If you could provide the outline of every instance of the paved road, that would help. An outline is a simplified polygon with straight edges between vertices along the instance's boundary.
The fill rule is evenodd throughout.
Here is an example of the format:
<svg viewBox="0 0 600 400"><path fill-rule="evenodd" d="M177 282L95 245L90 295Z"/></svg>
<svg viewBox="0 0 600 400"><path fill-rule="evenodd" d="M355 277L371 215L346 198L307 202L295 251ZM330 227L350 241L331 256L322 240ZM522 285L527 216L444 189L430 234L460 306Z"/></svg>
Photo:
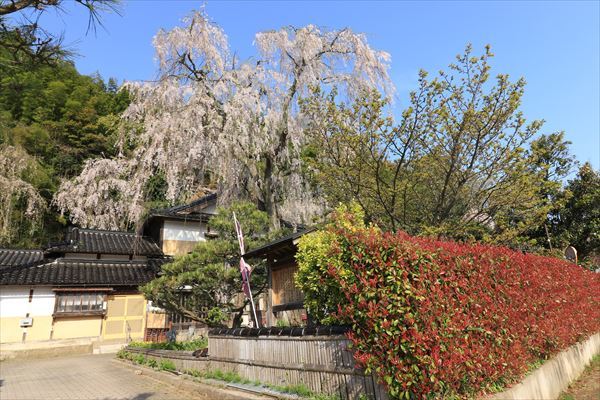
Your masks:
<svg viewBox="0 0 600 400"><path fill-rule="evenodd" d="M132 400L229 399L241 399L246 397L231 392L227 392L204 385L195 385L193 389L186 385L179 386L176 379L157 379L149 374L136 375L134 368L115 360L113 355L84 355L36 360L13 360L0 362L0 400L33 400L37 399L52 400L115 400L128 399Z"/></svg>

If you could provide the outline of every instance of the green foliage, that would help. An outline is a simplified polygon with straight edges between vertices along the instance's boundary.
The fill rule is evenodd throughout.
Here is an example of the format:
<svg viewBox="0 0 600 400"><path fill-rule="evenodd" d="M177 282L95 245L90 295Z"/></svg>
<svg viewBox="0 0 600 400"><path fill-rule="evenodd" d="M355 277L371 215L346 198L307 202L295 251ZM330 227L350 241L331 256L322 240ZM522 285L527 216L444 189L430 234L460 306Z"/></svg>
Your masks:
<svg viewBox="0 0 600 400"><path fill-rule="evenodd" d="M131 342L128 346L132 348L157 349L164 350L196 351L195 350L203 349L208 347L208 338L202 338L189 341L179 342L162 342L158 343L152 342Z"/></svg>
<svg viewBox="0 0 600 400"><path fill-rule="evenodd" d="M338 311L338 305L344 303L344 296L336 282L327 278L331 269L342 271L340 255L330 250L336 245L337 236L328 229L323 229L300 237L296 258L299 268L295 278L296 285L304 294L304 305L313 320L318 323L327 325L336 322L342 322L332 317L332 313ZM364 229L364 212L356 202L349 205L340 205L331 217L336 224L349 230Z"/></svg>
<svg viewBox="0 0 600 400"><path fill-rule="evenodd" d="M289 327L290 325L288 321L280 319L278 319L276 323L276 326L279 327Z"/></svg>
<svg viewBox="0 0 600 400"><path fill-rule="evenodd" d="M250 380L239 375L238 373L230 371L223 371L219 369L210 369L202 371L191 369L183 371L187 374L198 378L218 380L230 383L238 383L251 385L265 387L281 393L291 394L312 400L339 400L338 396L334 395L314 394L305 384L287 385L274 385Z"/></svg>
<svg viewBox="0 0 600 400"><path fill-rule="evenodd" d="M245 303L241 305L236 301L242 285L240 272L238 266L239 249L232 216L234 211L243 229L247 250L255 247L271 239L276 233L268 233L269 222L267 215L248 202L236 202L227 208L219 208L216 215L209 220L210 230L218 232L218 237L198 244L190 254L178 257L172 262L162 266L162 273L159 277L142 287L144 294L159 306L169 310L213 326L220 326L231 312L237 313L234 323L238 325ZM251 276L251 286L255 297L267 286L264 265L258 262L253 264L254 271ZM181 302L181 287L190 288Z"/></svg>
<svg viewBox="0 0 600 400"><path fill-rule="evenodd" d="M305 301L310 313L319 321L349 324L353 330L348 334L358 365L379 376L392 398L421 399L474 397L485 391L495 391L522 378L523 374L551 355L597 332L599 328L600 314L597 304L600 276L560 259L526 254L503 247L478 244L462 244L381 231L375 227L347 223L356 219L356 214L342 215L339 210L325 230L327 235L309 234L301 239L297 256L300 267L297 277L298 286L305 285ZM318 285L306 285L317 277Z"/></svg>
<svg viewBox="0 0 600 400"><path fill-rule="evenodd" d="M559 400L577 400L570 394L562 394Z"/></svg>
<svg viewBox="0 0 600 400"><path fill-rule="evenodd" d="M151 368L158 368L158 362L154 359L151 358L146 361L146 365Z"/></svg>
<svg viewBox="0 0 600 400"><path fill-rule="evenodd" d="M142 354L137 354L133 357L133 361L138 364L142 365L146 364L146 357Z"/></svg>
<svg viewBox="0 0 600 400"><path fill-rule="evenodd" d="M158 364L158 368L161 370L166 371L176 371L176 366L173 361L169 360L160 360Z"/></svg>
<svg viewBox="0 0 600 400"><path fill-rule="evenodd" d="M131 353L124 349L120 349L116 354L116 357L120 359L129 359L129 356Z"/></svg>
<svg viewBox="0 0 600 400"><path fill-rule="evenodd" d="M39 233L43 228L43 218L47 210L47 200L40 193L39 188L47 188L51 186L51 181L43 168L36 159L25 152L22 148L0 144L0 244L14 242L22 236L30 236Z"/></svg>
<svg viewBox="0 0 600 400"><path fill-rule="evenodd" d="M465 52L457 56L457 61L432 80L424 70L420 72L418 88L410 94L409 106L395 123L387 111L388 101L375 91L367 91L348 105L346 98L339 99L335 90L327 94L317 88L301 104L309 122L306 132L310 140L302 154L316 183L321 187L331 203L357 201L363 208L367 219L387 230L454 238L463 241L478 240L520 246L540 246L546 242L540 232L564 178L574 162L562 132L545 135L533 140L542 128L543 120L527 123L519 109L525 86L523 78L512 82L507 75L499 74L492 80L490 60L493 55L488 47L477 57L468 45Z"/></svg>
<svg viewBox="0 0 600 400"><path fill-rule="evenodd" d="M0 146L9 145L24 149L35 165L34 172L23 178L24 182L31 183L48 204L41 220L40 228L33 232L28 228L13 224L15 228L11 233L0 238L0 246L19 247L35 247L59 238L63 231L64 219L49 206L61 179L73 177L79 173L85 160L96 157L115 155L115 142L120 113L129 105L129 94L125 91L117 91L116 81L111 79L108 86L99 75L91 76L80 75L72 63L59 59L51 65L30 61L9 65L1 61L12 56L6 54L11 46L0 46L0 142ZM23 220L26 209L22 202L14 202L10 209L14 219ZM10 40L0 32L0 41Z"/></svg>
<svg viewBox="0 0 600 400"><path fill-rule="evenodd" d="M9 68L22 67L28 67L38 65L53 65L62 61L66 58L74 56L74 51L63 46L63 36L46 29L40 24L42 14L48 9L55 9L59 12L64 11L63 0L12 0L0 2L0 66ZM74 3L85 8L88 15L88 31L95 31L97 26L102 24L100 19L103 13L112 11L119 13L118 8L119 0L80 0ZM17 13L21 13L23 18L17 17Z"/></svg>
<svg viewBox="0 0 600 400"><path fill-rule="evenodd" d="M223 324L228 318L228 316L226 312L225 313L223 309L217 307L213 307L208 311L207 318L207 322L209 326L219 326Z"/></svg>
<svg viewBox="0 0 600 400"><path fill-rule="evenodd" d="M295 385L291 385L277 386L279 385L268 386L275 390L283 393L294 394L303 397L308 397L313 395L312 391L304 384L299 384Z"/></svg>
<svg viewBox="0 0 600 400"><path fill-rule="evenodd" d="M235 372L229 371L223 371L219 369L212 369L201 371L193 369L189 370L186 370L185 373L199 378L206 379L212 379L224 381L230 383L235 383L250 384L253 383L249 380L240 376L240 375Z"/></svg>
<svg viewBox="0 0 600 400"><path fill-rule="evenodd" d="M172 361L168 360L160 360L158 361L150 357L147 357L143 354L141 354L130 352L125 349L121 349L116 354L117 358L131 361L137 364L141 365L145 365L151 368L158 369L166 371L176 371L176 365ZM147 347L141 346L141 343L137 343L138 346L132 346L134 343L130 344L131 347L136 347L151 348Z"/></svg>
<svg viewBox="0 0 600 400"><path fill-rule="evenodd" d="M561 195L564 200L564 207L557 209L551 217L554 224L552 229L559 245L563 248L571 244L577 249L580 259L589 264L591 268L600 266L600 219L600 172L594 170L590 163L585 163L579 170L577 176L569 181L564 191Z"/></svg>

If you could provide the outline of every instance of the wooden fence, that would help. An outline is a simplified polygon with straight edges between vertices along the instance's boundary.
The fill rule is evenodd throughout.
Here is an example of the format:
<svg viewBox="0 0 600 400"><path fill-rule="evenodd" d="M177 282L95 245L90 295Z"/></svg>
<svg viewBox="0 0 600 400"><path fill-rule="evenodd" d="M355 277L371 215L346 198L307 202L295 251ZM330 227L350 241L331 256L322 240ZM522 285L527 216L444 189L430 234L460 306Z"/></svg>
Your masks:
<svg viewBox="0 0 600 400"><path fill-rule="evenodd" d="M348 348L349 341L344 335L320 336L264 336L244 337L228 335L209 335L209 356L204 358L196 358L189 352L164 351L135 349L134 351L144 353L149 357L169 359L173 361L179 370L184 371L190 369L232 371L247 379L275 385L305 385L313 392L339 396L342 399L357 399L362 395L374 400L386 400L388 396L384 389L378 384L373 376L365 375L364 371L356 369L352 355Z"/></svg>

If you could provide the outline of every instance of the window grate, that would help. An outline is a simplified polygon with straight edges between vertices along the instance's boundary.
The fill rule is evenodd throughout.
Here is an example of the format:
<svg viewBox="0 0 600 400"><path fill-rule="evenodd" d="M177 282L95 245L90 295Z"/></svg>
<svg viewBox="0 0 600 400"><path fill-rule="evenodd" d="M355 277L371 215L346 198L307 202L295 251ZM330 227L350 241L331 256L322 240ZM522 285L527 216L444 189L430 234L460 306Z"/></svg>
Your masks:
<svg viewBox="0 0 600 400"><path fill-rule="evenodd" d="M75 315L80 314L102 314L104 311L103 307L104 301L104 294L100 292L77 292L73 293L65 292L63 293L57 293L56 297L55 314L71 314Z"/></svg>

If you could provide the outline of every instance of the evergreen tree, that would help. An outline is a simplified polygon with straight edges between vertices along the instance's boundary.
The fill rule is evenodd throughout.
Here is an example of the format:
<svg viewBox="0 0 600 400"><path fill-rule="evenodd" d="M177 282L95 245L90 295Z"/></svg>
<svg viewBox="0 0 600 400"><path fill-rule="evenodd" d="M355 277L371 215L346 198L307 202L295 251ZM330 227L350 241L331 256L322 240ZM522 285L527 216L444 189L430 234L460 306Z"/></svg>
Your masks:
<svg viewBox="0 0 600 400"><path fill-rule="evenodd" d="M79 74L71 62L61 58L51 65L31 61L15 65L0 64L0 150L5 159L17 153L30 165L35 165L35 174L22 173L9 175L8 170L0 174L5 180L3 187L13 187L18 179L30 185L44 202L39 214L40 220L23 226L15 221L23 221L28 212L27 205L33 198L25 199L35 192L29 191L5 202L10 208L3 215L0 224L5 231L0 237L0 246L38 246L55 239L61 235L65 221L50 205L61 179L72 177L80 172L86 159L110 156L115 154L116 131L121 113L129 104L128 91L119 91L117 81L112 78L107 85L99 75L91 77ZM10 47L0 46L0 58L12 51Z"/></svg>

